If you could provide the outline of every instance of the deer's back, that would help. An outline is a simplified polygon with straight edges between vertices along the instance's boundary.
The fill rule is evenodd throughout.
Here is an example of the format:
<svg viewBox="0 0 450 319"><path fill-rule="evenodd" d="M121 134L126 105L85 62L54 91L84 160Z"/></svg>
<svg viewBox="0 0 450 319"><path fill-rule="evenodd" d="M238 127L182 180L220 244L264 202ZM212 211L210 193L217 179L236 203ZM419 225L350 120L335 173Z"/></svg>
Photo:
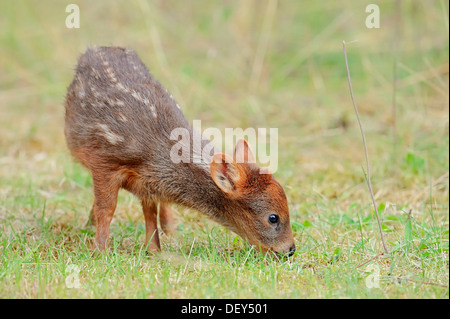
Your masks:
<svg viewBox="0 0 450 319"><path fill-rule="evenodd" d="M170 150L170 134L173 129L179 127L189 127L177 103L162 85L152 77L145 66L134 51L116 47L99 47L88 49L79 59L75 76L68 90L66 98L65 133L68 146L72 153L86 165L82 154L106 163L115 163L119 165L137 165L146 160L165 158Z"/></svg>

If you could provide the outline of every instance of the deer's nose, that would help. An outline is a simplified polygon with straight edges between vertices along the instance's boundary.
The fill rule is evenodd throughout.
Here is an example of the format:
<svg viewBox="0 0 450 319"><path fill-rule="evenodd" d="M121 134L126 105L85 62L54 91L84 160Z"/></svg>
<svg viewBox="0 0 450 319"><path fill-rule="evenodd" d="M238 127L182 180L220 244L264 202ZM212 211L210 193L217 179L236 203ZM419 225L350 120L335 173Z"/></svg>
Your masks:
<svg viewBox="0 0 450 319"><path fill-rule="evenodd" d="M295 244L294 245L293 244L289 250L289 254L288 252L289 256L292 256L294 253L296 249Z"/></svg>

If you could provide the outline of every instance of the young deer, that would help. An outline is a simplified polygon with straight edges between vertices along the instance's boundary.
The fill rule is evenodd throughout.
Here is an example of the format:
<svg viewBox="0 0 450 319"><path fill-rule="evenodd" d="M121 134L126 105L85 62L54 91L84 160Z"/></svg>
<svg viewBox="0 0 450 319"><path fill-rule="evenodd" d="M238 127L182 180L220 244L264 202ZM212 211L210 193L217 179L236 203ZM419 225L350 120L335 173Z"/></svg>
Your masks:
<svg viewBox="0 0 450 319"><path fill-rule="evenodd" d="M172 130L183 127L189 132L191 142L197 133L187 122L179 106L163 86L149 74L148 70L133 50L116 47L94 47L88 49L79 59L75 76L68 90L65 103L65 133L67 144L73 156L89 169L92 175L95 198L89 219L97 226L95 241L97 248L103 251L107 248L110 224L116 207L118 191L123 188L131 192L141 200L145 220L146 242L150 251L155 252L160 250L157 222L157 204L160 204L159 214L161 227L166 234L173 232L173 219L168 203L174 203L198 210L236 233L263 251L273 250L279 253L293 254L295 247L289 217L287 200L283 189L271 174L261 174L255 163L253 154L246 141L242 139L237 143L233 158L226 154L214 152L200 163L191 160L202 152L190 144L190 162L173 163L169 152L177 142L170 138ZM202 148L210 144L210 140L201 139Z"/></svg>

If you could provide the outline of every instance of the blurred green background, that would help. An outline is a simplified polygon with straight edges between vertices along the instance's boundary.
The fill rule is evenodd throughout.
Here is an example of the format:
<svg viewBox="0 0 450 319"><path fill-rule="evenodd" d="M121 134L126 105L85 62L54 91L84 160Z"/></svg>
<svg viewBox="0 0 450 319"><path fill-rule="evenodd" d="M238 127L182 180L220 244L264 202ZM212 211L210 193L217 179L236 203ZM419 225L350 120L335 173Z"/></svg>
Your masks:
<svg viewBox="0 0 450 319"><path fill-rule="evenodd" d="M71 81L78 57L91 45L112 45L134 48L154 76L176 97L188 121L201 118L203 127L256 127L278 127L279 143L279 164L276 176L286 188L293 221L314 220L341 215L353 204L370 213L371 209L363 174L364 150L349 93L341 41L346 40L354 91L367 137L375 193L378 201L418 212L426 220L430 217L423 210L431 204L437 225L448 229L449 113L449 20L447 1L262 1L76 1L80 9L80 29L69 29L65 26L67 1L0 1L0 219L4 234L34 226L44 206L54 220L81 226L91 205L92 198L90 176L70 157L65 145L63 129L65 91ZM138 204L126 195L120 195L127 200L119 205L115 217L119 221L132 217L143 222ZM373 2L380 7L380 29L366 28L366 6ZM178 219L182 224L185 212L180 208ZM448 230L446 236L448 269ZM183 228L193 227L188 220Z"/></svg>

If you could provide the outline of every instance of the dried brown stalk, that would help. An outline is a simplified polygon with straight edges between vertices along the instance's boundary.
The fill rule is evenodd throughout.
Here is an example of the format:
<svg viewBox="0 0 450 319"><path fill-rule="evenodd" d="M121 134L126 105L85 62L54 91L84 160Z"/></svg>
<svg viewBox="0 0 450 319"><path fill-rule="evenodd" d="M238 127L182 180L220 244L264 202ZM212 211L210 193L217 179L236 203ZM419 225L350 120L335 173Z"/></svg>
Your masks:
<svg viewBox="0 0 450 319"><path fill-rule="evenodd" d="M350 92L354 108L357 118L361 133L365 151L365 155L367 167L367 182L373 205L375 210L379 228L381 240L384 250L384 252L387 256L389 253L385 242L380 220L377 206L375 200L372 188L371 181L370 168L368 150L364 132L355 100L353 92L350 74L348 63L347 53L346 48L345 41L343 41L343 48L346 66L347 71L348 81Z"/></svg>

